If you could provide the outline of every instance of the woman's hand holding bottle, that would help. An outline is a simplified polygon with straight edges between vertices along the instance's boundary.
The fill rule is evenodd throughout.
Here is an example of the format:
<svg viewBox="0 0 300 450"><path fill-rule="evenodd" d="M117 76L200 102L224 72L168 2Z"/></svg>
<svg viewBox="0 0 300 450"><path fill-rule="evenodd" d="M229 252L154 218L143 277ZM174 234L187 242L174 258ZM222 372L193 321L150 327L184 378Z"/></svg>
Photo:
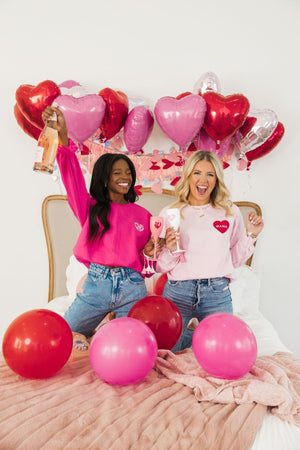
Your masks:
<svg viewBox="0 0 300 450"><path fill-rule="evenodd" d="M53 123L53 127L57 129L59 138L59 144L61 145L68 146L69 144L67 128L64 116L60 109L54 106L47 106L45 110L44 110L42 114L42 118L45 124L47 124L48 120L49 122L53 116L53 114L56 114L57 118L57 122Z"/></svg>

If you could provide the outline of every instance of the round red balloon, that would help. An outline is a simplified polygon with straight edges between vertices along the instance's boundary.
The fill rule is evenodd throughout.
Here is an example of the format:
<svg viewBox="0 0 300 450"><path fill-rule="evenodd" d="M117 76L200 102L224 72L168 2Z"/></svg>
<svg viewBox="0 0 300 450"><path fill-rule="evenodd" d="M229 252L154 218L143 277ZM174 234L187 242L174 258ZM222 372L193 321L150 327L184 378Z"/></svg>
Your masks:
<svg viewBox="0 0 300 450"><path fill-rule="evenodd" d="M194 332L192 342L192 346L195 357L202 368L208 373L218 378L227 379L236 379L250 371L256 360L257 354L257 345L255 337L251 329L244 321L233 315L225 313L217 313L209 316L201 321Z"/></svg>
<svg viewBox="0 0 300 450"><path fill-rule="evenodd" d="M162 296L155 295L153 296L148 296L138 301L130 310L128 316L140 320L150 327L156 338L159 349L172 349L179 339L182 331L182 318L180 312L174 303Z"/></svg>
<svg viewBox="0 0 300 450"><path fill-rule="evenodd" d="M37 309L26 312L15 319L10 325L6 331L3 339L2 348L2 352L7 365L16 373L24 377L34 379L41 379L50 377L63 367L69 358L73 347L73 337L72 332L67 322L58 314L52 311L44 309Z"/></svg>

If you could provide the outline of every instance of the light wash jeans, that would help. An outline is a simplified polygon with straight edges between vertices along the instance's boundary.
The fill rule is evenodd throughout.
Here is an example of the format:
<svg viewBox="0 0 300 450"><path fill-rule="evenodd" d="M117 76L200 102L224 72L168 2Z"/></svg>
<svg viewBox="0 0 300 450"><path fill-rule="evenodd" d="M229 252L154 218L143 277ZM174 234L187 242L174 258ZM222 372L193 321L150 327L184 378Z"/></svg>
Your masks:
<svg viewBox="0 0 300 450"><path fill-rule="evenodd" d="M181 314L183 322L183 328L181 336L177 344L173 347L172 351L176 351L191 347L192 343L193 330L187 328L189 323L192 318L196 318L200 321L211 314L218 313L233 313L231 295L229 287L229 279L223 277L215 278L194 280L174 281L170 280L166 282L162 295L172 301L178 308Z"/></svg>
<svg viewBox="0 0 300 450"><path fill-rule="evenodd" d="M82 293L78 293L74 301L66 312L64 316L72 331L80 333L87 337L91 336L94 330L108 313L114 311L117 317L126 317L134 304L140 299L146 297L147 291L144 279L141 274L133 269L125 267L117 268L111 268L93 263L90 263L87 277L82 287Z"/></svg>

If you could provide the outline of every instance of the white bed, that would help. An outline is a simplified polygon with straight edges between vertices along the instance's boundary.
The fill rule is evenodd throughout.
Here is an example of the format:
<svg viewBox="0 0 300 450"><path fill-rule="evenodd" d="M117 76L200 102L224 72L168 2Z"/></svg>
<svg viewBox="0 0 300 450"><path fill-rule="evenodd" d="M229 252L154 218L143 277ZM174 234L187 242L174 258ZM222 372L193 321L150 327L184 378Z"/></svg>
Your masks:
<svg viewBox="0 0 300 450"><path fill-rule="evenodd" d="M68 363L55 377L48 380L25 380L11 372L2 361L3 384L11 388L11 393L6 395L1 406L0 449L79 449L83 448L96 449L171 449L238 450L300 450L300 428L294 422L300 425L300 371L292 376L298 391L294 392L292 420L283 420L275 412L279 405L264 411L263 419L256 427L254 436L250 436L253 431L247 429L246 418L238 431L232 432L237 421L236 417L241 417L249 403L236 404L224 423L217 425L213 422L214 414L210 419L213 427L220 427L214 431L209 428L209 424L200 432L200 416L207 419L205 406L228 408L227 404L197 402L189 383L181 382L178 378L179 370L164 378L164 369L169 370L170 353L165 355L161 351L156 368L144 380L131 386L123 387L108 386L94 374L86 358ZM79 231L79 225L74 218L64 196L50 196L45 199L42 210L49 260L49 303L40 307L50 309L62 315L74 299L79 284L87 269L73 257L72 249ZM258 348L258 362L267 360L273 364L272 355L276 355L284 361L289 361L289 355L295 366L300 363L281 341L275 329L259 310L260 296L260 282L258 274L251 268L251 259L236 271L236 280L231 285L234 313L250 326L256 337ZM173 201L173 194L169 191L157 195L145 189L139 201L154 214ZM77 412L72 405L68 408L64 391L74 384ZM260 211L258 205L242 201L239 205L244 216L250 207ZM148 293L152 292L157 275L147 280ZM93 395L85 397L90 386L97 390L98 403ZM117 414L116 400L126 411L122 417ZM58 394L56 403L47 392L53 392L54 387ZM190 353L181 356L192 358ZM15 405L9 403L13 398ZM30 429L31 439L27 434ZM142 391L145 395L141 400ZM228 435L232 441L227 441Z"/></svg>

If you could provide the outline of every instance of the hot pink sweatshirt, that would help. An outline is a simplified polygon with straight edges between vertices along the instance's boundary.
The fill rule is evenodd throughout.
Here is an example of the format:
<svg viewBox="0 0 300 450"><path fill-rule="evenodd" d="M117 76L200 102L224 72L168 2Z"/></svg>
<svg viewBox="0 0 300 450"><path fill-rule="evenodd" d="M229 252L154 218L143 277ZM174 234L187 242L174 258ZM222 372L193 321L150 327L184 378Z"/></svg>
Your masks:
<svg viewBox="0 0 300 450"><path fill-rule="evenodd" d="M151 234L150 229L150 219L151 215L145 208L133 203L123 204L111 203L111 209L108 218L111 228L104 234L99 245L98 240L88 243L89 217L89 211L90 205L95 203L95 200L91 197L86 188L85 180L76 155L77 146L70 140L69 147L59 146L57 156L57 161L61 174L62 180L66 189L68 201L74 214L81 224L82 229L74 249L74 254L77 259L88 267L91 262L108 266L112 266L129 267L141 273L143 266L143 258L142 254L144 246L150 238Z"/></svg>
<svg viewBox="0 0 300 450"><path fill-rule="evenodd" d="M184 217L181 221L180 226L180 246L185 252L183 253L184 257L177 253L172 253L165 247L158 256L158 260L156 268L157 272L167 273L170 280L177 280L200 279L219 277L226 277L233 280L234 268L240 266L250 257L254 250L254 239L246 235L245 227L241 213L238 207L233 204L231 209L233 214L232 216L225 216L225 210L214 208L210 205L200 212L199 208L189 205L184 206L181 211ZM161 236L164 237L165 230L169 227L166 216L167 206L161 211L160 216L164 218L164 228ZM200 217L203 212L204 216Z"/></svg>

